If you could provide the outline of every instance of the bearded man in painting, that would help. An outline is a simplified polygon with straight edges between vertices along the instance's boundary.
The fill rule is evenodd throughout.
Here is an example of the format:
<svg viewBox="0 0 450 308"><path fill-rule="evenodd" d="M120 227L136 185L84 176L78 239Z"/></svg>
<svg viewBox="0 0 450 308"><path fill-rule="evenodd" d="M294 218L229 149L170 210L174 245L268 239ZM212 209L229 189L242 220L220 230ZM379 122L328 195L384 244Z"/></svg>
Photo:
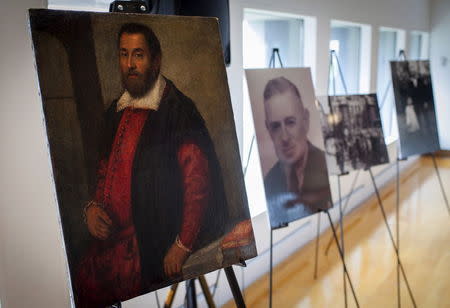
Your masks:
<svg viewBox="0 0 450 308"><path fill-rule="evenodd" d="M87 229L95 240L80 265L76 279L77 301L81 306L99 306L134 297L144 292L182 279L182 268L189 254L224 234L223 226L227 219L225 195L219 166L212 142L204 122L193 101L186 96L168 79L160 73L162 54L159 40L148 26L132 23L123 25L118 34L119 62L124 92L119 99L112 103L106 115L107 146L99 167L96 195L85 207Z"/></svg>

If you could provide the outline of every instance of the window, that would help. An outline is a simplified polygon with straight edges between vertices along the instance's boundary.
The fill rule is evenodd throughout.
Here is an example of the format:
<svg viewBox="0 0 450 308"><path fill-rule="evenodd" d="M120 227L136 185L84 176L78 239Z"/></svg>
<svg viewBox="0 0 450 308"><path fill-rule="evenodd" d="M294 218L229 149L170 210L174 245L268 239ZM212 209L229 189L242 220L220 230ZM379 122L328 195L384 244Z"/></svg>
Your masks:
<svg viewBox="0 0 450 308"><path fill-rule="evenodd" d="M330 50L334 50L338 58L348 94L354 94L362 92L367 92L369 88L370 74L370 26L356 24L348 22L338 21L331 21L330 46ZM346 94L337 66L337 61L333 58L333 65L334 69L330 72L330 76L329 93L339 95ZM335 87L333 87L333 78Z"/></svg>
<svg viewBox="0 0 450 308"><path fill-rule="evenodd" d="M390 143L398 138L398 134L396 120L395 104L391 82L391 78L390 61L399 59L398 58L399 53L404 47L405 36L404 31L400 30L385 28L381 28L379 34L378 62L377 69L377 93L384 134L387 143Z"/></svg>
<svg viewBox="0 0 450 308"><path fill-rule="evenodd" d="M304 65L304 20L296 16L284 14L246 9L244 12L243 35L243 50L244 54L243 61L244 68L267 68L271 57L273 48L278 48L284 67L299 67Z"/></svg>
<svg viewBox="0 0 450 308"><path fill-rule="evenodd" d="M88 11L109 12L109 6L112 0L80 0L76 1L72 0L48 0L48 9L75 10L84 10Z"/></svg>
<svg viewBox="0 0 450 308"><path fill-rule="evenodd" d="M410 34L409 39L408 58L412 60L423 60L427 58L428 58L428 33L421 32L417 31L412 31Z"/></svg>

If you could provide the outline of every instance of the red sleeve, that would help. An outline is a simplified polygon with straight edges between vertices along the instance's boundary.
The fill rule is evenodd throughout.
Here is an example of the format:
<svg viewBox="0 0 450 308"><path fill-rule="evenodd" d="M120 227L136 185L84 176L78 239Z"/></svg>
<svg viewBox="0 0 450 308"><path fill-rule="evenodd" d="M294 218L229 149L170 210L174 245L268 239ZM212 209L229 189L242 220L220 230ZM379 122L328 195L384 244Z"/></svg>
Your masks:
<svg viewBox="0 0 450 308"><path fill-rule="evenodd" d="M98 203L103 203L104 199L103 200L104 194L104 187L107 168L108 163L108 159L105 158L100 161L99 166L97 172L97 184L94 201Z"/></svg>
<svg viewBox="0 0 450 308"><path fill-rule="evenodd" d="M208 204L209 194L209 169L207 157L197 145L193 143L186 143L181 146L178 152L178 161L182 172L184 192L184 202L182 224L179 236L182 245L191 250L197 237L200 227L204 212Z"/></svg>

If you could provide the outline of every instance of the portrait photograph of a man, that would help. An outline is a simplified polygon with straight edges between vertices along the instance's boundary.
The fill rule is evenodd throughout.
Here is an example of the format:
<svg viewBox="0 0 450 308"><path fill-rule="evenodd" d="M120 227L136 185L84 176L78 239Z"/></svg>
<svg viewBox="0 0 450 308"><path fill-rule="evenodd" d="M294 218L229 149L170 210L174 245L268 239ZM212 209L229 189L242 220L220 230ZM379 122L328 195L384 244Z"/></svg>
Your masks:
<svg viewBox="0 0 450 308"><path fill-rule="evenodd" d="M310 70L306 68L294 69L258 69L246 70L246 74L260 158L270 222L272 228L277 228L295 220L299 219L329 208L332 204L319 112L316 108L314 90Z"/></svg>
<svg viewBox="0 0 450 308"><path fill-rule="evenodd" d="M430 61L391 61L391 70L394 93L400 144L400 158L407 158L408 156L434 152L440 149L434 101L430 67Z"/></svg>
<svg viewBox="0 0 450 308"><path fill-rule="evenodd" d="M36 10L30 10L30 20L56 192L76 307L103 307L138 296L159 288L241 262L257 255L247 202L232 110L217 23L214 18L171 17L125 14L108 14Z"/></svg>

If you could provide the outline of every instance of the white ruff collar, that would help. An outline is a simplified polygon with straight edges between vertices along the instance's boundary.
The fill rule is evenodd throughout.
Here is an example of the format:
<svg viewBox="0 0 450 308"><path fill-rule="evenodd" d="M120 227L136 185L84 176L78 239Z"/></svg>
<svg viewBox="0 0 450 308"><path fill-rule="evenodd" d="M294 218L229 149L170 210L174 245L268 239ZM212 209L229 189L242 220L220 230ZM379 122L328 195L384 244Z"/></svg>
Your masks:
<svg viewBox="0 0 450 308"><path fill-rule="evenodd" d="M128 107L139 109L147 109L158 110L164 91L166 84L166 82L160 73L152 89L149 90L143 97L137 98L133 98L128 91L125 91L119 99L117 105L117 112L118 112Z"/></svg>

